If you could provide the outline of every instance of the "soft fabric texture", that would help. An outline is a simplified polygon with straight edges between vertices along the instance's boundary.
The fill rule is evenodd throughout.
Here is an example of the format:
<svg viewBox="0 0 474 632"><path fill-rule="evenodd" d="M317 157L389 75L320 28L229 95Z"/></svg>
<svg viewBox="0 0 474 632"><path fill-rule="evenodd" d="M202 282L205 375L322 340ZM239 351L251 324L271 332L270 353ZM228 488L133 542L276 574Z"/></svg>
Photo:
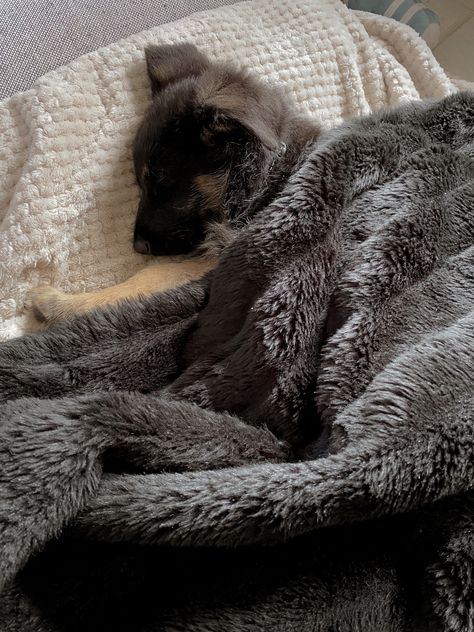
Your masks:
<svg viewBox="0 0 474 632"><path fill-rule="evenodd" d="M0 339L20 334L23 326L22 315L26 292L32 285L51 284L65 291L91 290L121 281L145 265L145 258L132 252L132 224L139 197L131 166L131 142L139 120L151 100L142 50L147 43L191 41L213 58L245 66L271 82L282 84L299 109L314 116L327 129L350 117L360 115L410 99L445 96L456 90L423 42L412 29L387 18L349 10L340 0L257 0L194 15L179 22L161 26L88 55L40 79L31 91L10 98L0 105L0 223Z"/></svg>
<svg viewBox="0 0 474 632"><path fill-rule="evenodd" d="M474 630L474 398L474 94L465 92L436 103L419 103L351 122L321 137L294 171L279 196L255 216L224 251L216 269L202 280L163 294L77 318L45 333L3 343L0 347L0 618L4 632L144 631L391 631L468 632Z"/></svg>
<svg viewBox="0 0 474 632"><path fill-rule="evenodd" d="M5 98L16 92L30 89L37 78L45 73L70 62L81 55L148 28L179 19L195 12L235 3L234 0L169 0L165 2L149 0L49 0L4 0L0 5L0 99ZM433 47L439 38L439 21L435 13L423 7L418 2L418 7L402 21L407 22ZM351 8L383 14L386 6L380 11L380 2L372 0L353 0ZM415 4L413 0L409 0L410 6ZM390 6L396 2L387 2Z"/></svg>
<svg viewBox="0 0 474 632"><path fill-rule="evenodd" d="M58 67L69 63L79 56L149 28L183 18L195 12L212 9L224 5L233 4L235 0L158 0L35 0L3 0L0 4L0 99L5 98L16 92L29 89L40 76Z"/></svg>
<svg viewBox="0 0 474 632"><path fill-rule="evenodd" d="M428 44L433 49L439 41L440 35L440 21L437 14L423 3L416 0L345 0L346 4L352 9L371 12L386 16L411 26Z"/></svg>

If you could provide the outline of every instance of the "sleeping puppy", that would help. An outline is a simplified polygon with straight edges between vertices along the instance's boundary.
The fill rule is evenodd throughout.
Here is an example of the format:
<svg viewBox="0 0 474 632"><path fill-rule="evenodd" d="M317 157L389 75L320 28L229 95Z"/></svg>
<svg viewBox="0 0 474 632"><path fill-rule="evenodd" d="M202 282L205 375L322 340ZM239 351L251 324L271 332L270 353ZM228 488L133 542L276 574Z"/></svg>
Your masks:
<svg viewBox="0 0 474 632"><path fill-rule="evenodd" d="M123 298L145 295L175 287L202 276L214 266L220 252L253 215L267 205L279 192L301 157L320 132L317 125L296 115L280 92L245 72L228 65L213 63L191 44L152 46L146 49L146 63L152 90L152 102L137 132L134 145L134 168L141 195L134 228L134 250L145 255L188 255L183 261L161 263L148 267L123 283L97 292L69 295L50 287L37 288L29 294L32 311L38 321L49 323L101 306L114 303Z"/></svg>

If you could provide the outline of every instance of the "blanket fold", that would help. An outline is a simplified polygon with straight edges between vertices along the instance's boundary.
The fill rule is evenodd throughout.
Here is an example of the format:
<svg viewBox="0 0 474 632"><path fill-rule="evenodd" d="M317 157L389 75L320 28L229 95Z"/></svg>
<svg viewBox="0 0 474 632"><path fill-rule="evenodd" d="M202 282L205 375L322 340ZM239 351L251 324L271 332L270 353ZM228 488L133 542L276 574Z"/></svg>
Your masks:
<svg viewBox="0 0 474 632"><path fill-rule="evenodd" d="M275 200L253 217L223 254L215 271L199 282L168 292L83 316L43 333L0 344L0 571L4 630L223 630L424 630L450 632L474 630L474 503L474 93L460 93L436 102L415 103L349 122L321 136ZM172 578L167 589L152 566L163 567ZM129 593L130 613L119 603ZM154 601L155 589L168 596ZM88 572L99 576L88 586ZM59 562L63 554L73 565Z"/></svg>

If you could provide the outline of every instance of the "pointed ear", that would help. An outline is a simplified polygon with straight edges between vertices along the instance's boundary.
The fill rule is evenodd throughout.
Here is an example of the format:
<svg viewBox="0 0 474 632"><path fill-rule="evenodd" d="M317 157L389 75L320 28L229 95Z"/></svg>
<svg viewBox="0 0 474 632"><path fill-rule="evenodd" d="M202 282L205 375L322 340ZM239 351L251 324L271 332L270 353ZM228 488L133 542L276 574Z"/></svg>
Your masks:
<svg viewBox="0 0 474 632"><path fill-rule="evenodd" d="M208 79L198 86L198 97L203 106L214 110L214 118L211 122L210 130L222 135L223 127L228 126L233 133L239 128L254 135L267 150L274 151L280 147L280 136L278 132L283 115L283 101L275 91L270 89L253 78L244 71L237 70L231 67L216 67L216 73L208 73ZM222 125L223 119L227 123Z"/></svg>
<svg viewBox="0 0 474 632"><path fill-rule="evenodd" d="M209 67L209 61L193 44L187 43L175 45L148 46L145 50L145 54L147 69L151 84L153 94L155 94L171 83L190 76L196 76L200 74Z"/></svg>
<svg viewBox="0 0 474 632"><path fill-rule="evenodd" d="M280 140L276 132L269 123L259 116L253 116L251 112L248 112L247 115L244 114L239 117L240 122L257 137L265 148L270 151L276 151L280 146Z"/></svg>
<svg viewBox="0 0 474 632"><path fill-rule="evenodd" d="M206 115L202 120L201 135L201 141L206 145L210 147L221 146L233 138L240 132L253 134L268 151L276 151L280 146L280 140L277 134L268 123L259 117L254 115L250 112L246 113L240 113L238 117L234 114L221 112L215 111L208 111Z"/></svg>

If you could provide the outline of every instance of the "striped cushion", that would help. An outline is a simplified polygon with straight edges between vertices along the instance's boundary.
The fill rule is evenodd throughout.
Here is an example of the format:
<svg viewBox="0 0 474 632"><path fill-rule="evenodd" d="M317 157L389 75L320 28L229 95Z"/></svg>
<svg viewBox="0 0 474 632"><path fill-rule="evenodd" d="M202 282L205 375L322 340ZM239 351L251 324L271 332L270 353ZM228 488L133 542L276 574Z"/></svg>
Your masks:
<svg viewBox="0 0 474 632"><path fill-rule="evenodd" d="M440 34L439 19L438 15L430 9L422 2L417 2L414 0L346 0L345 3L352 9L375 13L386 16L407 24L415 30L428 44L432 48L438 43Z"/></svg>

